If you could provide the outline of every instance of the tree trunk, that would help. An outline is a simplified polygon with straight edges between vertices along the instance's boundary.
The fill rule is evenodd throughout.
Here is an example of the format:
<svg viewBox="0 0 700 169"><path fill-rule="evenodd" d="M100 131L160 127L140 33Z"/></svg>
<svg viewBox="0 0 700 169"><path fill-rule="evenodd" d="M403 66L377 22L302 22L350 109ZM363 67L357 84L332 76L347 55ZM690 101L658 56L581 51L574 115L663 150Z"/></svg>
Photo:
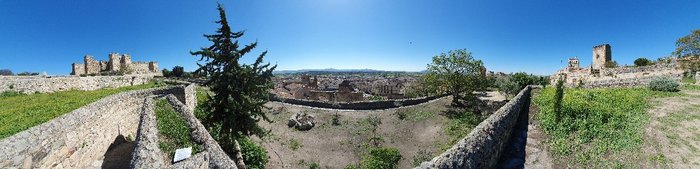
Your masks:
<svg viewBox="0 0 700 169"><path fill-rule="evenodd" d="M236 164L238 169L246 169L246 168L242 155L241 149L239 144L237 140L234 139L234 146L235 162Z"/></svg>

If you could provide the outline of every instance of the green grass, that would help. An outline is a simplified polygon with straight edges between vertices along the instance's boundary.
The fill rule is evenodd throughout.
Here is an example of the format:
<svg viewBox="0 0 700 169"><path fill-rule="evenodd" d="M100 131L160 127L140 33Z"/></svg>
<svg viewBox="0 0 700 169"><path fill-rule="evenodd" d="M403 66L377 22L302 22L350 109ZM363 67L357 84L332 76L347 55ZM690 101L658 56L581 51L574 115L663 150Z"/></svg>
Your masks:
<svg viewBox="0 0 700 169"><path fill-rule="evenodd" d="M692 76L684 76L681 81L682 83L687 84L694 84L696 83L696 79Z"/></svg>
<svg viewBox="0 0 700 169"><path fill-rule="evenodd" d="M449 136L447 142L440 143L440 152L444 151L450 148L460 140L467 136L472 130L487 117L482 117L471 112L465 111L460 112L459 110L454 110L457 114L453 117L451 117L448 123L443 132Z"/></svg>
<svg viewBox="0 0 700 169"><path fill-rule="evenodd" d="M685 84L681 86L681 89L686 90L700 90L700 85L693 85L689 84Z"/></svg>
<svg viewBox="0 0 700 169"><path fill-rule="evenodd" d="M75 90L50 93L40 93L27 95L9 92L0 94L0 125L0 139L8 137L32 127L48 121L110 95L126 91L158 87L161 85L152 83L141 85L97 90L91 91L81 91Z"/></svg>
<svg viewBox="0 0 700 169"><path fill-rule="evenodd" d="M562 113L558 115L554 113L554 98L555 92L554 88L545 88L532 100L540 109L539 115L541 126L549 137L550 150L555 157L568 158L569 164L591 167L591 163L598 166L592 166L607 168L620 164L608 157L612 155L638 151L643 141L644 125L648 123L650 118L646 111L651 106L646 102L652 98L677 96L682 94L677 93L652 91L644 88L621 88L599 89L566 89L564 95Z"/></svg>
<svg viewBox="0 0 700 169"><path fill-rule="evenodd" d="M192 147L193 150L193 154L201 151L203 147L200 145L194 142L190 135L190 131L188 126L185 120L181 117L179 112L175 111L168 101L164 99L157 99L155 111L156 113L157 125L160 135L159 147L163 152L167 154L170 161L175 153L175 150L181 148Z"/></svg>
<svg viewBox="0 0 700 169"><path fill-rule="evenodd" d="M406 108L402 108L398 109L395 111L395 115L401 120L418 121L425 120L433 117L437 114L429 111L420 110L414 107L408 107Z"/></svg>

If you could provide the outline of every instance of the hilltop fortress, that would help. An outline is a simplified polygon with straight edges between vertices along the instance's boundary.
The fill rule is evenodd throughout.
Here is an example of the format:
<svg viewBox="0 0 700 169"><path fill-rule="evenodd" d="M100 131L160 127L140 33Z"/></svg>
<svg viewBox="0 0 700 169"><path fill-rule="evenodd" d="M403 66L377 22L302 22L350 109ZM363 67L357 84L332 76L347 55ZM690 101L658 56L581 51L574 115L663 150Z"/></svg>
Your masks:
<svg viewBox="0 0 700 169"><path fill-rule="evenodd" d="M591 67L580 68L580 63L578 58L570 58L568 61L568 66L556 72L550 79L552 84L556 83L561 78L566 86L579 86L587 88L604 87L625 87L646 85L650 81L659 77L669 77L678 81L682 78L684 72L679 63L679 59L673 58L663 59L649 66L617 66L613 63L611 46L608 44L593 46L592 62Z"/></svg>
<svg viewBox="0 0 700 169"><path fill-rule="evenodd" d="M131 56L127 54L110 53L108 57L110 59L107 61L99 61L94 59L93 56L89 55L84 56L84 64L76 63L72 63L72 70L71 75L77 75L75 76L86 75L115 74L143 74L162 75L162 71L159 71L157 62L131 62Z"/></svg>

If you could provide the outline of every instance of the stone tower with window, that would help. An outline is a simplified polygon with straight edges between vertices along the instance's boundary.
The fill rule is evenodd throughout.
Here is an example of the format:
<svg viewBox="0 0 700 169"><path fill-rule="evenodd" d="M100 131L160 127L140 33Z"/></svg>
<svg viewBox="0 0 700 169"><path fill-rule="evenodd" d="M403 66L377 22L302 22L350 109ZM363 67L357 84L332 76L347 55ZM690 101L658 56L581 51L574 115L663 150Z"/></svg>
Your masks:
<svg viewBox="0 0 700 169"><path fill-rule="evenodd" d="M605 68L605 66L608 62L612 61L611 50L611 46L608 44L601 44L603 45L598 45L593 47L592 69L600 69Z"/></svg>

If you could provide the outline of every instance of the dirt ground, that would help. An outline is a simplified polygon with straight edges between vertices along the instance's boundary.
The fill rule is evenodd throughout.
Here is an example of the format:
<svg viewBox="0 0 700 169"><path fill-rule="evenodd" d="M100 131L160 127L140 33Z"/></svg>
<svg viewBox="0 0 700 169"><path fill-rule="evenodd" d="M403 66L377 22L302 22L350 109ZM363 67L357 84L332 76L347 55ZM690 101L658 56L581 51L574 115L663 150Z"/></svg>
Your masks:
<svg viewBox="0 0 700 169"><path fill-rule="evenodd" d="M369 139L374 136L378 136L383 141L379 141L381 146L397 148L402 156L399 168L412 168L414 156L420 151L432 152L430 157L437 155L442 140L447 140L442 127L450 120L439 114L447 109L451 99L447 97L418 105L392 109L367 111L356 111L323 109L272 102L267 104L279 113L269 115L274 123L260 122L263 127L272 131L272 136L263 139L262 144L268 152L270 159L267 165L268 168L308 168L308 163L316 163L322 168L343 168L349 165L359 163L361 155L369 145ZM287 121L295 112L305 112L315 116L316 126L310 130L306 131L300 131L287 127ZM370 117L378 117L381 122L374 133L370 126L360 123ZM403 120L399 119L396 111L405 111L408 115ZM332 120L336 112L339 116L340 125L333 125Z"/></svg>
<svg viewBox="0 0 700 169"><path fill-rule="evenodd" d="M656 99L652 101L653 108L647 112L651 114L651 121L646 127L644 132L646 138L643 149L642 157L647 157L647 168L700 168L700 90L681 91L686 94L686 96Z"/></svg>
<svg viewBox="0 0 700 169"><path fill-rule="evenodd" d="M553 168L553 165L551 157L548 152L548 147L546 142L547 138L543 130L540 126L539 120L537 117L539 109L535 103L531 102L528 117L528 131L526 143L526 153L525 168ZM535 94L536 95L538 90L537 89L533 91L533 98Z"/></svg>
<svg viewBox="0 0 700 169"><path fill-rule="evenodd" d="M700 168L700 90L685 90L680 92L686 94L681 96L661 98L650 100L652 107L648 112L650 115L650 122L646 126L644 130L644 142L640 151L632 152L621 155L625 157L608 157L611 158L620 159L626 166L634 168ZM526 168L566 168L566 164L557 164L553 163L553 157L549 155L546 141L546 137L539 125L537 117L538 110L531 105L530 117L526 150Z"/></svg>

